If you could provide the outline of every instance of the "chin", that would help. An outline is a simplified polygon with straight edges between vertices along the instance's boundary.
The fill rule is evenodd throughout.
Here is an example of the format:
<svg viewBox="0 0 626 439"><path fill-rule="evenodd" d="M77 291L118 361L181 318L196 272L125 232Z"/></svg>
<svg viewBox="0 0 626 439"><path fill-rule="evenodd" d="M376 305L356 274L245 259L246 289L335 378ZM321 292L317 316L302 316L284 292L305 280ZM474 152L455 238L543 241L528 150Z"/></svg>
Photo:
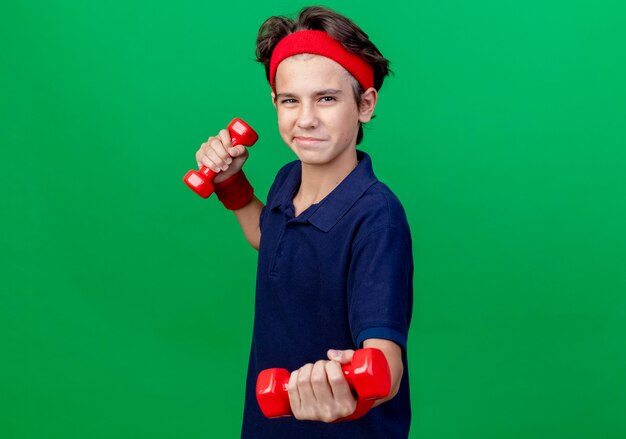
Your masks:
<svg viewBox="0 0 626 439"><path fill-rule="evenodd" d="M332 160L332 156L330 158L326 151L320 150L305 150L294 148L293 150L296 155L301 162L311 165L320 165L325 164Z"/></svg>

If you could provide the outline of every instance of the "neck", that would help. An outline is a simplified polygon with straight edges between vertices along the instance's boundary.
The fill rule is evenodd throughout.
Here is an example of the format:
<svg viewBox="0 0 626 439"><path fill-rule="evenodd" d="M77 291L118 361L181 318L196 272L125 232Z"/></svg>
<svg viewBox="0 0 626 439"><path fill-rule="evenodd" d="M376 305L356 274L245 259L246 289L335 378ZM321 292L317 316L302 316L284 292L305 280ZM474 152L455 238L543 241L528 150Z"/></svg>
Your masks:
<svg viewBox="0 0 626 439"><path fill-rule="evenodd" d="M357 165L357 160L356 149L352 148L347 150L330 163L319 165L315 165L302 163L302 172L300 188L294 198L294 201L307 206L319 202L324 198L348 176Z"/></svg>

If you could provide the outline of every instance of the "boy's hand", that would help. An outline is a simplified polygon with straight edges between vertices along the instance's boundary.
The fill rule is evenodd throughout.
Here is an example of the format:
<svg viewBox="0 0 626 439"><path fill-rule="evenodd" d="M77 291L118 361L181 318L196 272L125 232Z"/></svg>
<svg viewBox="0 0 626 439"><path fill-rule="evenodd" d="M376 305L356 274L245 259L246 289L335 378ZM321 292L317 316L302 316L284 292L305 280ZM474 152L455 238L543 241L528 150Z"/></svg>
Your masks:
<svg viewBox="0 0 626 439"><path fill-rule="evenodd" d="M206 142L202 143L200 148L196 154L196 160L199 168L205 166L216 172L220 172L213 181L215 184L225 180L239 171L247 159L249 155L247 148L243 145L232 146L230 135L227 129L222 129L217 136L208 138Z"/></svg>
<svg viewBox="0 0 626 439"><path fill-rule="evenodd" d="M291 408L295 418L299 420L317 420L329 423L337 419L351 415L356 409L357 402L345 378L340 364L347 364L351 362L355 350L345 350L341 351L329 350L327 354L330 361L320 360L313 364L309 363L291 373L288 385L288 391Z"/></svg>

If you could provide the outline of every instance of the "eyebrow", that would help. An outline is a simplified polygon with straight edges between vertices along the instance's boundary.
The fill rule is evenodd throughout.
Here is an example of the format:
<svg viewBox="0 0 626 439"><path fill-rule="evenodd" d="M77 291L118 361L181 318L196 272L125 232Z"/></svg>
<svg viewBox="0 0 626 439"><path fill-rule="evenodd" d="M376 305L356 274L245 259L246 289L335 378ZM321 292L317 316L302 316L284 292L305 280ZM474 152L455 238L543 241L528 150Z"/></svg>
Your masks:
<svg viewBox="0 0 626 439"><path fill-rule="evenodd" d="M342 92L342 90L334 89L326 89L322 90L316 91L311 95L315 97L323 95L340 95ZM283 98L294 98L299 97L295 94L291 93L279 93L275 96L277 100Z"/></svg>

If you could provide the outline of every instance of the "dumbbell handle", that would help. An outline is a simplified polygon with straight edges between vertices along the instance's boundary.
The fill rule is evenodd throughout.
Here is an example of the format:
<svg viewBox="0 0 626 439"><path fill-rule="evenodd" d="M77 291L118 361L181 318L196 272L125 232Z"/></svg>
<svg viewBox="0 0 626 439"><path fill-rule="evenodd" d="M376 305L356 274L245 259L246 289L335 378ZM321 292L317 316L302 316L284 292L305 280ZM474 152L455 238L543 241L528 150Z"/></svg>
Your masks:
<svg viewBox="0 0 626 439"><path fill-rule="evenodd" d="M351 415L340 420L356 419L366 413L372 406L376 399L383 398L389 394L391 382L389 367L382 351L374 348L365 348L354 352L352 364L345 364L341 366L342 371L350 388L356 393L357 403L356 411ZM256 389L257 399L264 415L269 418L292 415L287 387L291 375L286 369L276 368L263 370L258 376Z"/></svg>
<svg viewBox="0 0 626 439"><path fill-rule="evenodd" d="M263 373L271 373L271 371L276 371L277 380L279 384L279 387L282 392L287 392L288 381L290 377L289 372L285 369L273 368L271 369L266 369ZM350 364L341 365L341 369L348 384L351 389L354 390L355 386L353 381L354 373ZM288 374L286 376L282 371L284 371Z"/></svg>
<svg viewBox="0 0 626 439"><path fill-rule="evenodd" d="M216 172L209 168L209 167L202 165L199 171L197 171L205 175L211 181L213 181L215 177L220 173ZM242 144L239 139L237 135L233 137L231 132L231 143L232 147L238 146L238 145Z"/></svg>
<svg viewBox="0 0 626 439"><path fill-rule="evenodd" d="M218 173L203 165L198 171L194 170L188 171L182 179L187 185L191 189L199 195L205 198L209 197L214 191L213 181ZM242 145L247 146L252 146L258 139L258 135L249 125L239 118L235 118L229 124L227 128L231 138L231 142L232 146Z"/></svg>

